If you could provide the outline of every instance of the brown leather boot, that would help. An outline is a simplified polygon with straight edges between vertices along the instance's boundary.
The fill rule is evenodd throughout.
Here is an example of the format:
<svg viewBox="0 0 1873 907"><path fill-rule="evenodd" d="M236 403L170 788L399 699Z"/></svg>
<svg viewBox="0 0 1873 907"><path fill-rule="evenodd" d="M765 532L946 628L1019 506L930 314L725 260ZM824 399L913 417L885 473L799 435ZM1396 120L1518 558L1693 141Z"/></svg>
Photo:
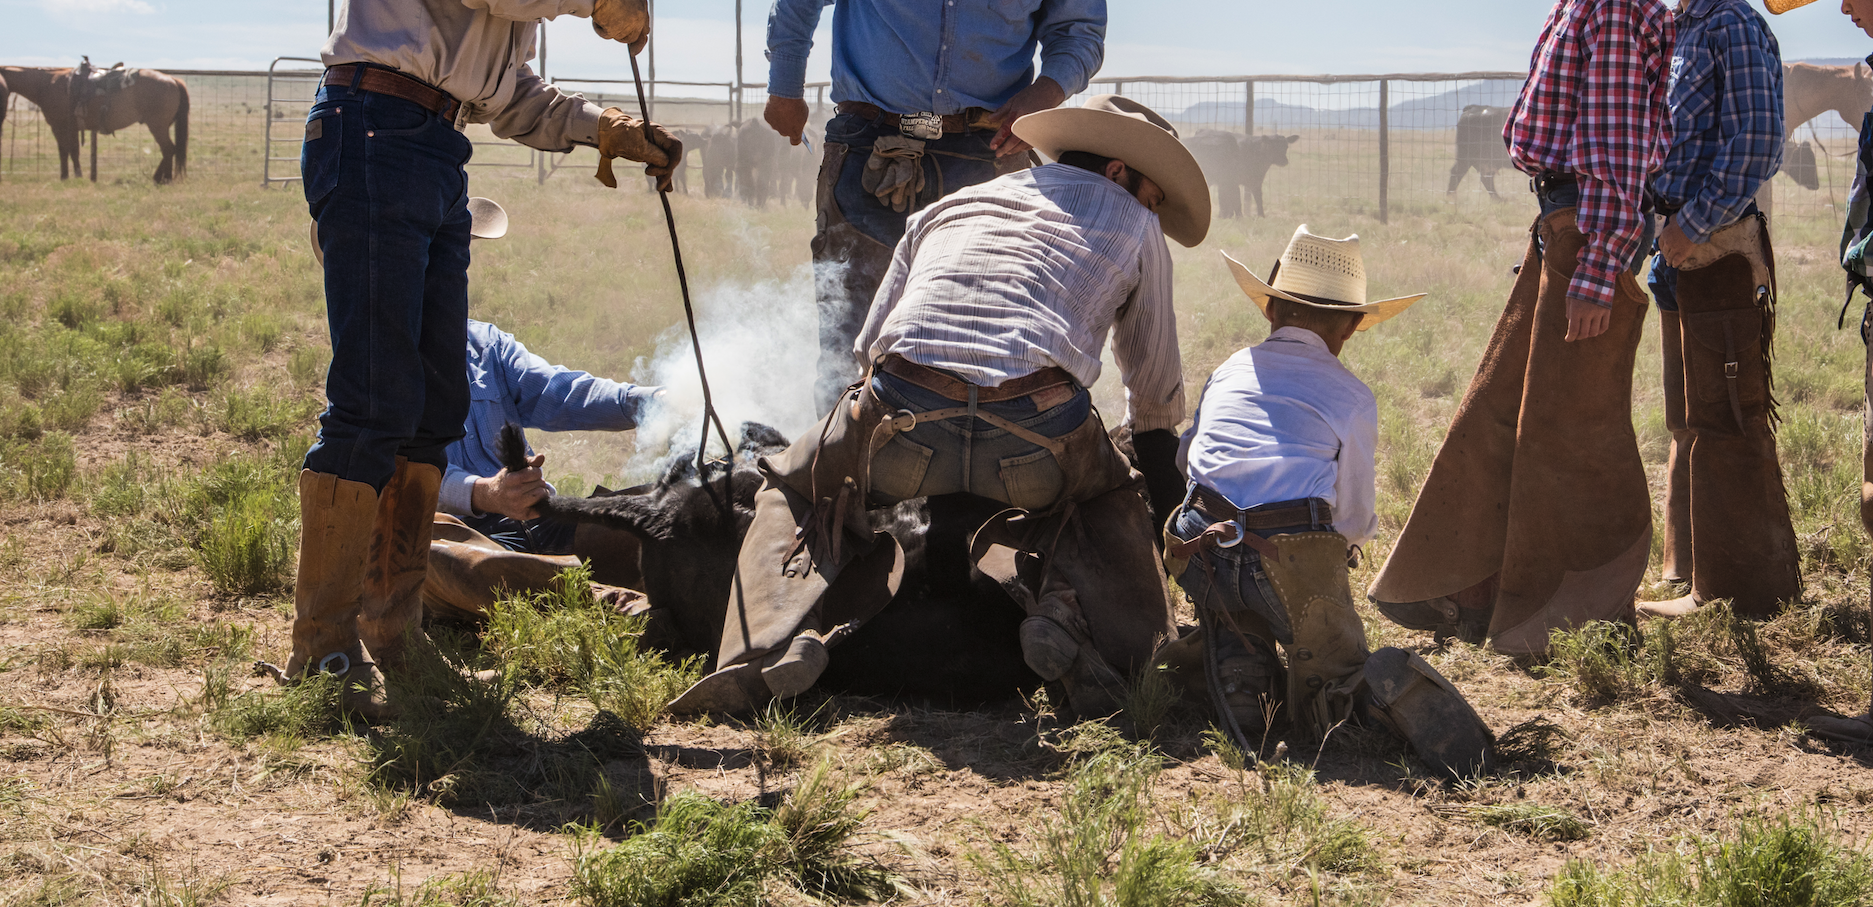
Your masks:
<svg viewBox="0 0 1873 907"><path fill-rule="evenodd" d="M394 669L401 664L410 643L427 641L421 628L422 604L433 525L442 472L433 465L412 463L399 456L395 473L379 497L367 557L357 634L384 667Z"/></svg>
<svg viewBox="0 0 1873 907"><path fill-rule="evenodd" d="M1691 529L1690 461L1692 436L1686 425L1685 377L1681 320L1678 312L1660 310L1660 316L1663 359L1662 378L1665 424L1672 438L1667 466L1667 482L1661 575L1667 583L1685 583L1690 581L1694 571L1694 554Z"/></svg>
<svg viewBox="0 0 1873 907"><path fill-rule="evenodd" d="M384 718L392 715L384 695L383 678L360 638L358 624L368 540L378 510L379 496L370 485L307 470L301 472L299 487L302 532L294 597L293 652L283 673L287 681L297 680L312 672L344 675L344 705L368 718Z"/></svg>

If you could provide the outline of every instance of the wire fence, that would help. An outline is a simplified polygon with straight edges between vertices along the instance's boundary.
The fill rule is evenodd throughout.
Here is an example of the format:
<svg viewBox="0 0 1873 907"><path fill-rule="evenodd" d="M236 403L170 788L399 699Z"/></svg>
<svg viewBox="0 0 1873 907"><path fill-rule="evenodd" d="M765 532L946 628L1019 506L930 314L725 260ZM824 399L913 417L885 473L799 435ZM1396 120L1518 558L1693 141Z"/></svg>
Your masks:
<svg viewBox="0 0 1873 907"><path fill-rule="evenodd" d="M1523 81L1521 72L1301 76L1284 74L1207 78L1101 77L1084 94L1117 93L1144 102L1176 124L1218 188L1217 216L1297 216L1327 207L1377 218L1527 193L1527 179L1509 165L1500 140L1501 124ZM764 84L665 81L650 83L652 118L681 133L690 151L679 187L695 195L733 195L755 204L809 204L816 153L786 144L759 122L766 97ZM318 61L283 57L268 71L176 71L190 90L188 178L279 184L296 181L303 122L317 88ZM1830 113L1806 124L1792 124L1789 160L1767 194L1775 216L1839 219L1854 169L1855 129ZM58 179L58 145L37 106L16 92L9 101L0 142L0 180L23 181ZM559 169L590 170L595 153L547 154L496 138L484 127L470 127L476 174L549 180ZM161 156L143 126L96 138L97 172L104 181L149 179ZM638 104L629 78L563 78L554 84L635 114ZM832 112L825 83L809 84L810 137ZM1795 165L1805 153L1815 158L1812 172ZM79 155L88 179L93 146Z"/></svg>

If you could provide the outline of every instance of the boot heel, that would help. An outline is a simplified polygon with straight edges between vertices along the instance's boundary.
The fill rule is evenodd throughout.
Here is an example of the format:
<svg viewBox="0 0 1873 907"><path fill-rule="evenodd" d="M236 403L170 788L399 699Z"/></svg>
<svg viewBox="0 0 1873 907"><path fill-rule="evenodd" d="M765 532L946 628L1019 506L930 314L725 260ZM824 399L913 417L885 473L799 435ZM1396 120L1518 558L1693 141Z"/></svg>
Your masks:
<svg viewBox="0 0 1873 907"><path fill-rule="evenodd" d="M795 637L784 655L775 663L762 669L761 675L770 691L778 698L788 698L799 695L810 689L827 667L829 658L825 645L817 635L807 632Z"/></svg>

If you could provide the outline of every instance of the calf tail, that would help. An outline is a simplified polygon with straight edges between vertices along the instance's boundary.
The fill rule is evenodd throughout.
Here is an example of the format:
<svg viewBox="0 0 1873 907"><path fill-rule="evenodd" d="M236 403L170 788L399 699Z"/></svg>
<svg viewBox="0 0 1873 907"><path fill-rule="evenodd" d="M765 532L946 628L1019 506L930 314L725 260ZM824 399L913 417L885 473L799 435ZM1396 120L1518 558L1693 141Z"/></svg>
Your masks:
<svg viewBox="0 0 1873 907"><path fill-rule="evenodd" d="M510 472L518 472L529 468L524 430L517 423L506 422L500 431L496 441L496 451L497 458L503 467Z"/></svg>

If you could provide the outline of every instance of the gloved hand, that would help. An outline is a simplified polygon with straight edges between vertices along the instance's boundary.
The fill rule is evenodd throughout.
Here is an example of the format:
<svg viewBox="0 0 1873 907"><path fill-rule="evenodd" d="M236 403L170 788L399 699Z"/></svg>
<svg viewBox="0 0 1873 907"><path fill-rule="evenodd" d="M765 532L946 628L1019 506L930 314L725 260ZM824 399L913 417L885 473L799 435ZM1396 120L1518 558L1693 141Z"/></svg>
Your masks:
<svg viewBox="0 0 1873 907"><path fill-rule="evenodd" d="M925 185L925 175L921 165L925 144L922 140L896 136L884 136L875 140L872 153L867 161L861 184L865 191L877 197L881 203L900 213L907 212Z"/></svg>
<svg viewBox="0 0 1873 907"><path fill-rule="evenodd" d="M594 30L600 37L628 44L631 55L639 54L648 37L650 26L649 10L645 0L596 0L591 18Z"/></svg>
<svg viewBox="0 0 1873 907"><path fill-rule="evenodd" d="M1145 476L1151 507L1157 525L1161 530L1183 498L1187 487L1186 478L1176 466L1179 437L1167 428L1134 433L1132 441L1138 469Z"/></svg>
<svg viewBox="0 0 1873 907"><path fill-rule="evenodd" d="M1850 247L1843 256L1842 264L1849 274L1858 277L1864 277L1868 276L1866 257L1868 240L1873 240L1873 235L1863 238Z"/></svg>
<svg viewBox="0 0 1873 907"><path fill-rule="evenodd" d="M629 408L632 421L637 425L642 425L662 404L662 399L668 395L668 387L641 385L632 387L626 391L626 401L625 406Z"/></svg>
<svg viewBox="0 0 1873 907"><path fill-rule="evenodd" d="M647 128L643 121L624 114L620 109L613 107L602 112L598 132L598 149L601 159L595 178L609 188L616 188L617 182L610 161L616 157L646 163L646 174L657 178L659 191L669 192L672 188L671 175L683 155L683 144L662 126L652 123Z"/></svg>

